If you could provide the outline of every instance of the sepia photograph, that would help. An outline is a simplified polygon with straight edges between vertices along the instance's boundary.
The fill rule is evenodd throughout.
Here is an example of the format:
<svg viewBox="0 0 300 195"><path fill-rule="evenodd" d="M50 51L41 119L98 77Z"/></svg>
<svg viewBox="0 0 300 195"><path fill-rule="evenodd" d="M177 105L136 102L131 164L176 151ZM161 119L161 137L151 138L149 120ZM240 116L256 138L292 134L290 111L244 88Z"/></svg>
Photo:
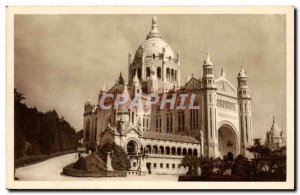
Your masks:
<svg viewBox="0 0 300 195"><path fill-rule="evenodd" d="M143 7L7 7L7 14L7 185L8 189L190 189L198 190L237 189L294 189L295 152L294 103L294 7L288 7Z"/></svg>

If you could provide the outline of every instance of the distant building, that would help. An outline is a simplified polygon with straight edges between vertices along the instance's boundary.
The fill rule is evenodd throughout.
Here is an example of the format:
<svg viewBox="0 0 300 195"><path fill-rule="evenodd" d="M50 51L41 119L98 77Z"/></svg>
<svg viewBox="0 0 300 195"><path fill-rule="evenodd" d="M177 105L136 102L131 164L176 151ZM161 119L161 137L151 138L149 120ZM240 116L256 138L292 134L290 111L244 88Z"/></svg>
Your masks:
<svg viewBox="0 0 300 195"><path fill-rule="evenodd" d="M129 53L128 58L128 84L124 80L121 73L115 85L109 89L104 86L99 92L98 102L104 94L128 94L132 100L136 96L140 96L145 101L147 94L167 94L169 99L174 94L196 94L195 104L201 107L197 109L161 109L156 104L141 111L130 109L125 105L116 110L104 110L99 108L99 102L95 105L88 101L84 105L84 140L87 148L93 148L97 143L101 145L111 141L123 147L130 157L132 170L140 170L140 152L142 148L148 152L145 164L148 173L159 174L177 174L184 173L187 169L180 166L182 158L186 155L213 157L231 156L236 157L240 154L247 156L246 148L252 144L253 138L250 89L248 85L248 78L243 67L237 75L238 85L236 89L227 78L223 68L219 77L215 78L214 64L208 54L202 65L204 74L198 73L187 75L184 85L181 87L181 76L182 60L178 51L175 55L170 45L163 40L158 29L156 16L152 20L151 29L144 42L142 42L133 56ZM197 51L191 51L197 55Z"/></svg>
<svg viewBox="0 0 300 195"><path fill-rule="evenodd" d="M280 130L280 129L275 122L275 117L273 117L273 123L270 130L266 133L265 145L271 148L272 150L277 149L281 147L286 146L286 138L285 138L283 130Z"/></svg>

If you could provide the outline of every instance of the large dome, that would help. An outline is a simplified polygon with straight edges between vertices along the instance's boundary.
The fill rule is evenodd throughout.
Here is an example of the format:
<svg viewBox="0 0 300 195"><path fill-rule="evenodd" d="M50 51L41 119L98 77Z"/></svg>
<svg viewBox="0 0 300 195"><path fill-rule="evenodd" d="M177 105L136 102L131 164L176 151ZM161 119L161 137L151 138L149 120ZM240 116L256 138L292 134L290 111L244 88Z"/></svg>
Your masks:
<svg viewBox="0 0 300 195"><path fill-rule="evenodd" d="M153 56L153 53L156 57L160 56L160 54L164 53L164 57L174 59L174 53L172 49L161 37L159 32L157 28L157 19L158 18L154 17L152 19L152 26L151 30L147 36L147 38L138 48L135 55L134 60L138 60L142 58L143 52L146 57Z"/></svg>
<svg viewBox="0 0 300 195"><path fill-rule="evenodd" d="M174 59L174 53L172 49L163 39L159 38L149 38L140 45L135 55L135 58L141 58L144 50L144 54L146 57L155 55L156 57L163 53L164 50L164 56L168 58L171 57L171 59Z"/></svg>

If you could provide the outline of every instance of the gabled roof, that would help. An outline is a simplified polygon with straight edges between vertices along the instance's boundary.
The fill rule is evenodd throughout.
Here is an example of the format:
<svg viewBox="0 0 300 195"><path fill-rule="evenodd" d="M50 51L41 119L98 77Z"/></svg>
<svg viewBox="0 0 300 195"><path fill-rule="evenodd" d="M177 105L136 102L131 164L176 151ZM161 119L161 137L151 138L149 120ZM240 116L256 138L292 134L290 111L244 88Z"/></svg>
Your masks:
<svg viewBox="0 0 300 195"><path fill-rule="evenodd" d="M169 134L153 132L149 132L145 131L144 133L143 131L143 136L141 137L148 139L152 139L161 140L170 141L179 142L190 143L199 144L200 142L193 137L191 136L186 136L173 134Z"/></svg>
<svg viewBox="0 0 300 195"><path fill-rule="evenodd" d="M186 86L191 82L194 80L200 83L201 83L201 80L198 79L194 77L192 77L186 84Z"/></svg>
<svg viewBox="0 0 300 195"><path fill-rule="evenodd" d="M122 134L127 134L131 132L132 131L136 132L138 135L141 135L141 131L140 133L136 128L132 127L129 127L129 128L125 130Z"/></svg>
<svg viewBox="0 0 300 195"><path fill-rule="evenodd" d="M238 96L237 95L237 90L226 77L222 76L216 79L216 86L218 90L216 91L219 93L227 95L234 97ZM223 86L222 84L223 82Z"/></svg>

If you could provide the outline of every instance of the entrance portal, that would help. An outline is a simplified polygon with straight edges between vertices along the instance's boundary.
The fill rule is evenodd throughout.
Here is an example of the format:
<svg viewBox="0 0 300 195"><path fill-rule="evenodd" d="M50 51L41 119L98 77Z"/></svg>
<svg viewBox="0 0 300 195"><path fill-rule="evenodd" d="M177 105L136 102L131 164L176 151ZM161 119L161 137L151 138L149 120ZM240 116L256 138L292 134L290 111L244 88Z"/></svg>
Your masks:
<svg viewBox="0 0 300 195"><path fill-rule="evenodd" d="M218 133L219 152L221 157L227 156L226 157L231 159L232 161L238 154L238 144L237 137L234 131L231 127L227 125L224 125L219 128Z"/></svg>
<svg viewBox="0 0 300 195"><path fill-rule="evenodd" d="M132 140L128 142L127 147L127 154L130 155L136 155L137 153L137 143L134 141Z"/></svg>

